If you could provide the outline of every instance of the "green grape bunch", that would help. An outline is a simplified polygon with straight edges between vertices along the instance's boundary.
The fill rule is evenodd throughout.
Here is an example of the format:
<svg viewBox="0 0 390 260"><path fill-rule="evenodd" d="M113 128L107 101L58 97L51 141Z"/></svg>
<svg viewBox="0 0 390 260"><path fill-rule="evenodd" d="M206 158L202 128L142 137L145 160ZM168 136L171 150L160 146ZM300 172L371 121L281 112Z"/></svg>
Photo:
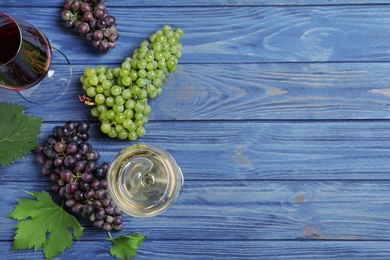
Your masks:
<svg viewBox="0 0 390 260"><path fill-rule="evenodd" d="M178 60L181 56L182 45L180 40L184 32L182 28L172 29L171 25L164 25L161 29L156 31L150 35L149 40L142 41L139 47L134 50L131 57L126 57L120 66L116 67L108 67L101 65L94 67L89 67L85 69L83 74L80 78L81 83L86 95L79 96L80 101L92 106L91 114L101 122L100 130L111 138L128 139L133 140L145 135L146 131L144 126L148 121L148 116L151 112L151 108L148 102L148 98L154 98L162 92L161 86L166 77L171 73L177 71Z"/></svg>

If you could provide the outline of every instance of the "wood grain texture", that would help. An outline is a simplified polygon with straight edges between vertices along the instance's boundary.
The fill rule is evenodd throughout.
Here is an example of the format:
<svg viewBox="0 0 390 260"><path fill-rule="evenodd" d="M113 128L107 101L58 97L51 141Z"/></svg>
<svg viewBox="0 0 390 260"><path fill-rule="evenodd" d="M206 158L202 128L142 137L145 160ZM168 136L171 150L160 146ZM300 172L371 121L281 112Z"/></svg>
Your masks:
<svg viewBox="0 0 390 260"><path fill-rule="evenodd" d="M43 18L39 7L24 8L12 7L6 7L1 10L13 15L31 21L48 35L53 47L63 50L72 63L87 63L94 59L98 63L118 63L131 54L134 48L138 47L141 41L148 38L150 34L161 27L163 23L168 23L175 27L181 26L185 31L185 35L182 40L184 46L183 50L182 63L237 63L260 62L351 61L389 61L388 43L390 39L390 5L371 6L355 6L251 7L210 7L206 8L196 7L191 8L181 7L166 8L163 12L156 8L138 8L136 12L129 14L128 8L113 7L111 13L117 17L117 25L121 36L114 51L116 55L100 55L91 47L89 42L64 26L59 17L60 10L54 8L46 9ZM143 21L142 26L137 26L139 21Z"/></svg>
<svg viewBox="0 0 390 260"><path fill-rule="evenodd" d="M92 123L90 143L101 153L101 161L109 162L118 151L131 143L144 142L156 144L169 151L178 162L185 176L184 190L178 201L163 214L152 219L139 219L125 216L125 235L137 232L148 236L135 259L390 259L390 220L390 153L389 78L390 6L388 2L376 0L277 0L273 1L255 0L178 1L106 0L110 13L116 16L121 37L116 48L106 55L97 54L88 41L65 28L59 16L63 0L46 1L0 0L0 10L31 22L43 30L54 47L64 52L72 63L73 75L68 91L59 101L41 105L26 102L17 92L0 90L0 101L15 102L28 106L26 112L44 117L39 143L49 134L53 126L63 124L68 120L87 120ZM77 96L82 93L79 77L86 67L99 65L116 66L138 46L140 42L166 22L185 29L183 54L178 71L165 80L163 93L150 103L153 110L147 125L147 135L134 142L108 139L99 132L99 126L89 113L90 109L78 101ZM41 175L41 165L35 162L33 153L13 164L0 168L0 254L5 259L43 259L41 250L10 251L16 221L6 217L20 197L28 197L21 189L32 191L49 190L51 180ZM73 248L54 259L111 259L106 233L95 229L85 220L79 220L86 229L80 241L75 241Z"/></svg>
<svg viewBox="0 0 390 260"><path fill-rule="evenodd" d="M212 6L275 6L316 5L356 5L379 4L383 4L385 1L373 0L339 0L335 1L329 0L275 0L271 2L266 0L215 0L211 2L206 0L197 0L189 2L178 0L150 1L152 0L136 0L130 1L124 0L108 1L104 1L109 7L113 6L134 7L150 7L148 6L161 7L184 6L186 7L203 6L207 7ZM51 1L36 0L28 2L28 6L47 7L59 7L63 5L64 0L55 0ZM0 6L4 7L11 6L27 6L23 1L7 0L0 0Z"/></svg>
<svg viewBox="0 0 390 260"><path fill-rule="evenodd" d="M185 185L182 195L167 211L157 217L144 219L124 216L124 228L123 232L128 234L136 232L146 235L155 240L215 240L300 240L304 239L343 240L353 241L360 240L390 240L390 181L377 182L369 181L220 181L187 181ZM2 240L12 240L15 231L12 227L17 223L13 219L4 217L11 212L17 200L22 197L27 197L20 190L39 191L46 186L41 182L1 182L0 187L3 193L0 199L0 217L2 224ZM107 233L95 229L87 220L80 220L85 229L81 241L95 240L100 241L106 237Z"/></svg>
<svg viewBox="0 0 390 260"><path fill-rule="evenodd" d="M191 260L208 259L235 259L239 260L254 259L305 259L309 260L316 259L381 259L386 260L389 253L389 241L384 241L379 243L376 241L356 241L352 242L348 241L310 241L310 243L303 241L258 241L254 240L244 241L237 240L233 241L225 240L217 241L210 244L210 240L153 240L147 239L144 243L145 246L138 251L138 255L132 259L136 260L143 259L172 260L176 260L187 259ZM55 260L64 259L79 259L80 255L88 259L104 260L107 259L118 259L110 256L108 252L110 244L104 240L97 242L75 242L72 249L55 258ZM32 250L7 252L7 248L11 247L11 242L0 242L0 253L7 255L7 260L27 259L43 259L41 248L36 253Z"/></svg>
<svg viewBox="0 0 390 260"><path fill-rule="evenodd" d="M171 74L163 84L163 93L149 103L153 109L149 117L150 121L173 120L295 120L386 119L390 119L390 88L389 63L270 63L264 64L181 64L177 73ZM34 105L26 101L16 92L0 89L0 101L14 101L29 106L26 112L42 116L48 121L82 120L86 118L93 120L90 114L90 107L83 105L78 99L78 95L84 94L79 78L85 68L89 66L96 66L101 62L82 65L72 65L73 77L66 93L58 102L41 105ZM52 90L56 85L48 84L48 102L52 97ZM55 110L67 112L65 113L52 113L53 105Z"/></svg>
<svg viewBox="0 0 390 260"><path fill-rule="evenodd" d="M147 124L147 135L136 141L156 144L169 151L176 159L183 171L186 179L191 180L227 180L231 181L244 180L390 180L390 175L388 162L390 161L390 127L389 122L320 122L314 123L302 122L153 122ZM32 179L45 180L41 173L42 165L36 162L33 154L29 154L9 166L0 173L0 181L28 181ZM135 142L116 140L111 140L100 132L98 125L93 125L90 130L91 134L90 143L101 155L100 162L109 162L119 151ZM44 123L38 143L43 143L55 125L64 125L60 123Z"/></svg>

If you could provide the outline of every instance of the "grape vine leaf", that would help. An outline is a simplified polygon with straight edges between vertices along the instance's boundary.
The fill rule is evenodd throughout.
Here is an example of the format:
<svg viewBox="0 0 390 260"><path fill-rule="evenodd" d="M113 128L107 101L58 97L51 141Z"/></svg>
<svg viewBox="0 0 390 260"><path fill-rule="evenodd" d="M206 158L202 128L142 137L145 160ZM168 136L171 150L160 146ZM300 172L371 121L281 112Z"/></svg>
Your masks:
<svg viewBox="0 0 390 260"><path fill-rule="evenodd" d="M112 241L113 245L110 249L110 251L111 255L121 259L129 259L133 256L137 255L136 251L141 244L146 238L146 236L142 236L142 235L138 233L133 234L129 236L125 235L120 235L114 238L109 234L111 236L106 240Z"/></svg>
<svg viewBox="0 0 390 260"><path fill-rule="evenodd" d="M13 243L11 250L21 250L30 248L34 248L35 251L43 246L43 252L47 260L51 259L60 253L64 252L66 248L71 249L73 242L73 236L77 239L82 235L83 228L75 217L66 212L63 208L56 204L48 192L42 190L42 193L34 192L26 192L37 199L33 199L23 198L18 201L13 210L7 217L13 218L20 221L14 227L16 230Z"/></svg>
<svg viewBox="0 0 390 260"><path fill-rule="evenodd" d="M10 103L6 103L5 101L0 104L0 165L4 166L15 161L15 159L20 159L34 148L38 139L38 135L40 132L41 125L43 118L36 116L23 114L26 107L18 104Z"/></svg>

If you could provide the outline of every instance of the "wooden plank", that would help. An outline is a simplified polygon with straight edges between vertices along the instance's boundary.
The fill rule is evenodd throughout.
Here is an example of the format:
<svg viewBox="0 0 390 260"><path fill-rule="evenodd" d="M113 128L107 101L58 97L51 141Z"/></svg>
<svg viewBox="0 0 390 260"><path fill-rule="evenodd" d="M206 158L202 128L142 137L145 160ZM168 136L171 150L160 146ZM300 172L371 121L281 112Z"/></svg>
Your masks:
<svg viewBox="0 0 390 260"><path fill-rule="evenodd" d="M129 233L139 232L154 240L199 240L206 239L214 241L223 240L292 240L313 239L354 241L359 240L390 240L390 210L388 206L390 199L390 181L255 181L209 181L186 181L181 197L167 211L157 217L144 219L124 216L124 233ZM2 231L2 240L12 240L15 231L13 227L17 222L5 217L12 209L18 199L28 196L20 190L24 189L30 191L39 191L46 188L44 182L37 182L33 180L29 182L1 182L0 187L2 191L0 214L1 218L0 227ZM92 224L83 220L82 224L85 229L81 240L103 240L108 234L94 228Z"/></svg>
<svg viewBox="0 0 390 260"><path fill-rule="evenodd" d="M188 180L267 180L271 179L284 180L389 180L390 158L390 129L389 122L359 122L319 122L315 123L301 122L168 122L149 122L146 127L148 134L136 141L155 144L169 151L176 159ZM4 168L0 168L0 181L23 180L28 181L32 179L46 180L41 174L42 165L35 161L33 154L29 154L24 158ZM125 147L136 142L113 140L100 133L99 126L93 124L90 131L91 137L89 141L101 155L100 162L110 162L115 155ZM55 125L63 125L64 121L54 123L44 123L38 144L42 142L48 136Z"/></svg>
<svg viewBox="0 0 390 260"><path fill-rule="evenodd" d="M275 63L265 64L181 64L177 72L171 74L163 84L163 93L149 102L152 107L152 112L149 116L149 120L293 120L371 119L390 119L389 97L390 93L389 63ZM85 65L73 65L73 75L72 80L65 94L59 101L43 105L34 105L26 101L16 92L0 88L0 102L4 101L21 103L30 106L27 111L32 114L43 116L48 121L59 121L89 119L94 119L90 115L90 107L83 105L78 99L78 95L84 94L79 78L85 68L89 66L96 66L101 62L93 62ZM55 84L47 84L47 101L52 101Z"/></svg>
<svg viewBox="0 0 390 260"><path fill-rule="evenodd" d="M389 61L388 43L390 39L390 23L386 22L390 19L390 5L348 6L303 6L291 7L287 6L257 7L176 7L166 8L163 12L158 8L137 8L136 12L129 11L130 7L113 7L111 13L117 17L118 29L121 35L117 48L107 55L99 55L88 41L64 27L63 22L59 18L59 10L54 8L46 9L43 17L38 7L25 8L11 7L4 7L3 11L28 21L32 21L47 34L53 46L64 51L69 57L72 62L87 62L91 60L96 60L100 63L120 62L136 48L142 40L149 38L149 34L160 28L164 23L168 23L175 27L184 27L185 35L182 40L184 47L182 61L186 63L231 63L268 62L337 61Z"/></svg>
<svg viewBox="0 0 390 260"><path fill-rule="evenodd" d="M377 0L338 0L336 3L328 0L275 0L271 2L266 0L215 0L211 2L206 0L197 0L189 2L178 0L153 1L147 0L135 0L131 1L123 0L112 1L106 0L105 3L108 7L116 6L131 7L147 7L151 6L156 7L162 7L183 6L187 7L192 6L203 6L207 7L212 6L274 6L285 5L289 6L304 5L356 5L379 4L386 4L386 2ZM29 6L46 7L59 7L63 5L64 0L54 0L52 1L37 0L28 2ZM22 1L4 0L0 0L0 6L4 7L23 6L27 5Z"/></svg>
<svg viewBox="0 0 390 260"><path fill-rule="evenodd" d="M154 240L150 238L143 243L138 251L138 255L132 258L133 260L146 259L186 259L190 260L207 259L295 259L364 259L387 259L390 253L388 241L355 241L352 243L348 241L311 241L308 243L305 241L258 241L237 239L232 241L228 240L215 241L211 244L209 240ZM102 240L91 242L74 242L73 246L71 250L66 250L63 254L58 256L59 259L78 259L81 255L86 259L94 259L98 260L111 259L117 259L109 255L110 242ZM7 260L26 259L43 259L41 249L36 251L30 250L14 251L10 252L11 242L0 242L0 251L1 255L6 256Z"/></svg>

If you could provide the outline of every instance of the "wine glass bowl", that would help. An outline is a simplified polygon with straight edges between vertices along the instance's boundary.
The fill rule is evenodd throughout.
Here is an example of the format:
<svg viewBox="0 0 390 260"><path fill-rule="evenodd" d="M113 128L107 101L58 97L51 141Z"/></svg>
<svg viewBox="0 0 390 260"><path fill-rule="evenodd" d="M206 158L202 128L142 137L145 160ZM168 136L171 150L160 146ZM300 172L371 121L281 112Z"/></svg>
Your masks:
<svg viewBox="0 0 390 260"><path fill-rule="evenodd" d="M149 144L136 144L126 148L117 154L111 163L107 173L107 185L110 196L118 208L127 214L136 217L150 217L155 216L166 210L171 204L175 202L181 193L184 181L182 171L172 156L166 151L159 147Z"/></svg>
<svg viewBox="0 0 390 260"><path fill-rule="evenodd" d="M52 102L59 99L66 91L70 82L72 73L71 67L68 59L62 52L52 47L48 39L42 31L33 25L21 19L15 18L3 12L0 12L0 88L18 91L22 97L31 102L41 104Z"/></svg>
<svg viewBox="0 0 390 260"><path fill-rule="evenodd" d="M22 20L14 18L0 11L0 87L13 90L21 90L29 88L40 82L46 75L50 67L52 59L52 53L50 43L42 32L34 26Z"/></svg>

